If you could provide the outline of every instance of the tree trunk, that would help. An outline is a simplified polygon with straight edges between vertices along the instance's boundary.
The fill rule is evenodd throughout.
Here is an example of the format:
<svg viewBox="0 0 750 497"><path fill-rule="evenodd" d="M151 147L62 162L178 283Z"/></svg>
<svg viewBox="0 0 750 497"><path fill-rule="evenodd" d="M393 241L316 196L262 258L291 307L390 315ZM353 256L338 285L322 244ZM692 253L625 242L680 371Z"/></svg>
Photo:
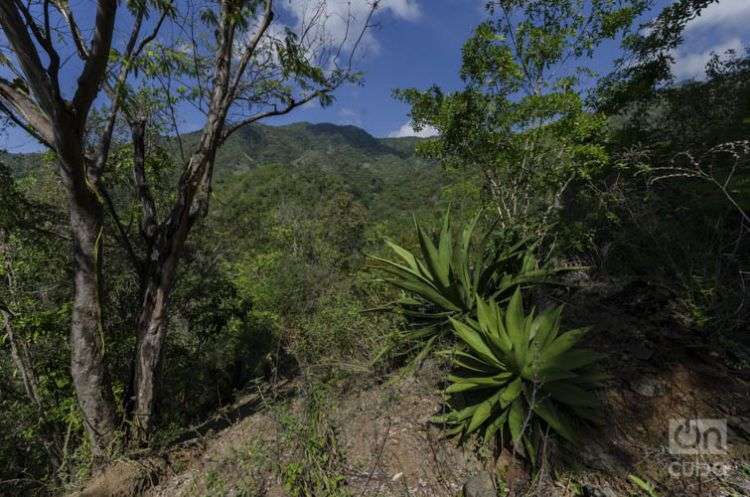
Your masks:
<svg viewBox="0 0 750 497"><path fill-rule="evenodd" d="M146 226L143 233L149 245L149 258L142 275L142 305L137 324L137 340L133 380L132 399L126 399L126 406L132 405L130 442L147 445L153 423L153 416L156 398L156 383L162 348L167 331L166 321L168 305L175 273L186 240L195 221L207 211L210 192L211 176L221 125L216 116L211 115L198 150L193 154L181 180L176 203L166 222L155 233ZM134 138L136 157L143 155L142 134L135 126ZM153 216L152 200L143 197L146 218ZM130 409L126 408L126 417Z"/></svg>
<svg viewBox="0 0 750 497"><path fill-rule="evenodd" d="M8 72L16 78L12 84L0 77L0 109L14 121L57 154L62 178L68 194L73 248L75 289L70 337L71 355L71 374L96 464L100 463L113 448L115 440L115 413L113 395L104 355L104 338L100 297L100 275L102 232L102 209L98 182L101 172L94 163L86 160L87 139L86 127L90 111L106 78L118 4L117 0L98 0L93 13L92 29L82 68L74 86L73 97L69 102L62 96L60 80L61 57L55 46L58 40L57 32L53 37L48 21L45 30L31 14L35 9L22 3L3 0L0 4L0 28L16 59L9 66ZM102 165L106 162L108 146L102 146L98 162ZM108 144L113 130L112 126L103 136L102 144ZM44 2L43 12L47 15L50 2ZM46 52L45 57L39 57L40 48ZM61 46L70 44L60 39Z"/></svg>
<svg viewBox="0 0 750 497"><path fill-rule="evenodd" d="M148 283L145 293L141 311L137 323L137 343L133 384L134 398L132 402L132 442L141 445L147 444L153 423L153 418L156 396L156 381L159 368L162 347L166 333L166 312L170 291L169 281L164 281L157 276Z"/></svg>
<svg viewBox="0 0 750 497"><path fill-rule="evenodd" d="M102 228L100 203L88 185L80 185L81 181L73 181L69 183L70 201L70 220L74 243L74 277L75 289L70 340L71 352L71 372L79 405L83 414L85 427L91 442L92 454L96 463L103 461L115 447L116 435L115 409L108 369L104 360L104 340L100 294L100 261L102 246ZM68 166L62 165L63 171Z"/></svg>

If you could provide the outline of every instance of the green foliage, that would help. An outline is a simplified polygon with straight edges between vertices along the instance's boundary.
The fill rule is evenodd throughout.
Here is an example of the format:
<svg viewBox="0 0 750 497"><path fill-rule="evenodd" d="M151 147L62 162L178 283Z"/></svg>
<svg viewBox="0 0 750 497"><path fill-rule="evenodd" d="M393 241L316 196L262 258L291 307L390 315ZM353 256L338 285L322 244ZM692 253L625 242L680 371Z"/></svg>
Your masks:
<svg viewBox="0 0 750 497"><path fill-rule="evenodd" d="M676 0L666 5L659 14L635 32L629 33L624 37L623 46L626 52L617 62L615 71L599 81L595 99L599 108L614 115L634 102L648 101L656 90L673 81L672 66L676 50L683 42L683 35L688 23L700 15L703 10L718 2L718 0Z"/></svg>
<svg viewBox="0 0 750 497"><path fill-rule="evenodd" d="M650 497L659 497L654 485L647 481L642 479L636 475L630 474L627 479L642 492L645 496Z"/></svg>
<svg viewBox="0 0 750 497"><path fill-rule="evenodd" d="M396 140L381 141L354 127L299 124L277 128L258 126L241 130L220 154L227 164L215 188L211 217L197 226L195 236L189 243L170 303L169 338L164 345L164 367L161 373L157 444L169 444L189 425L201 421L251 381L303 368L310 377L329 379L370 371L371 357L397 318L386 314L366 314L362 310L378 305L383 292L358 273L363 266L365 245L379 248L383 234L398 236L408 224L408 213L432 209L441 184L437 168L413 157L413 150ZM68 334L71 294L70 251L59 249L68 243L62 190L52 165L41 156L5 156L10 166L0 173L0 230L6 234L0 261L0 302L15 314L12 321L17 339L27 346L37 376L45 415L26 395L6 339L0 342L1 409L8 414L0 423L0 479L33 478L35 483L20 482L15 492L84 478L88 456L69 373ZM118 402L126 391L131 364L138 282L133 276L127 255L116 241L112 219L105 218L104 247L108 264L105 285L105 346ZM174 142L149 134L146 165L159 217L164 217L177 173ZM115 144L106 183L127 230L137 229L141 213L131 194L131 147ZM70 429L65 466L60 472L54 462L57 440L61 448ZM404 185L404 174L420 184ZM16 284L4 284L10 272ZM188 134L184 146L192 146Z"/></svg>
<svg viewBox="0 0 750 497"><path fill-rule="evenodd" d="M675 154L688 151L699 154L722 143L744 140L750 130L746 117L750 115L750 59L736 54L725 54L720 58L717 54L709 60L706 66L706 81L690 81L666 87L641 95L638 100L627 102L624 110L611 118L610 126L617 147L636 147L648 143L649 159L656 165L663 165L672 159Z"/></svg>
<svg viewBox="0 0 750 497"><path fill-rule="evenodd" d="M75 466L86 456L73 450L80 444L83 430L69 372L69 350L66 339L71 315L71 283L68 269L70 254L59 246L65 242L61 225L64 213L46 196L53 190L43 169L33 180L14 177L5 167L0 166L0 379L0 410L7 414L0 420L0 479L5 480L23 474L27 477L8 483L10 491L23 495L24 490L41 492L58 481L75 477ZM19 369L22 363L25 367L24 375ZM67 435L69 448L63 443Z"/></svg>
<svg viewBox="0 0 750 497"><path fill-rule="evenodd" d="M452 352L452 359L457 373L448 376L450 384L444 392L451 397L449 413L434 420L453 426L451 433L469 434L482 430L485 440L508 433L515 450L524 451L533 462L536 456L538 443L549 429L571 443L576 441L574 419L596 420L597 400L593 393L602 376L593 368L601 355L576 346L586 333L585 328L562 332L560 328L561 307L551 308L536 314L533 310L528 314L524 313L521 292L518 288L503 311L495 300L478 299L477 319L451 320L455 333L465 347Z"/></svg>
<svg viewBox="0 0 750 497"><path fill-rule="evenodd" d="M597 181L596 200L602 207L588 211L608 213L597 228L593 245L606 247L607 256L603 262L609 272L622 276L643 278L669 289L673 294L671 308L672 317L686 328L726 340L745 342L744 323L748 318L748 309L743 304L747 297L745 272L749 264L746 231L741 214L731 201L746 209L750 204L748 159L745 138L749 129L743 120L750 112L749 62L747 58L732 57L721 60L714 58L707 65L707 80L665 87L644 97L641 102L630 102L627 110L609 119L615 153L620 158L616 181ZM743 347L731 346L729 351L734 354Z"/></svg>
<svg viewBox="0 0 750 497"><path fill-rule="evenodd" d="M200 421L256 379L296 371L311 398L303 413L282 416L282 428L293 448L278 468L287 493L296 497L347 495L335 433L325 419L319 382L341 381L353 374L373 371L373 355L392 339L410 339L426 349L440 336L456 339L446 394L447 414L437 419L464 437L479 432L535 459L540 441L550 432L575 443L577 422L596 419L597 354L577 346L586 330L561 330L561 308L525 312L520 292L527 287L552 282L556 271L539 263L536 248L554 246L560 255L599 257L611 275L669 286L671 321L692 330L737 335L747 327L747 228L716 191L687 181L654 185L654 171L673 165L675 154L699 156L714 145L747 138L750 112L750 59L737 56L711 58L705 80L672 85L669 67L687 22L717 0L678 0L668 7L648 29L628 34L629 25L645 10L646 0L490 0L487 21L478 26L462 48L462 90L448 93L437 87L396 92L411 105L415 128L434 126L440 133L435 139L377 139L356 127L301 123L277 127L256 125L240 128L217 154L217 180L209 219L197 224L173 288L160 384L158 440L170 444L186 425ZM68 336L71 293L69 238L53 154L7 157L14 167L0 167L0 353L0 466L0 480L33 481L34 492L74 481L86 472L87 448L69 374ZM179 152L194 148L200 134L171 138L175 116L161 111L172 106L206 103L203 82L215 58L216 10L205 7L194 12L205 23L195 45L163 46L156 40L132 61L113 49L110 65L132 64L134 84L113 90L150 120L145 167L160 219L173 202ZM252 81L238 81L241 101L254 110L281 111L307 93L324 106L334 103L328 90L344 82L361 82L361 75L321 62L330 51L316 51L287 29L257 47ZM130 377L139 281L115 236L114 220L105 215L102 243L107 264L103 287L104 349L120 406ZM133 196L132 149L118 131L104 180L127 233L134 235L143 213ZM584 66L603 41L623 36L631 59L601 83L594 113L580 95L594 74ZM750 206L750 185L744 156L735 169L728 160L710 163L712 178L747 211ZM456 223L447 213L437 235L408 221L433 217L451 199L455 220L483 205L502 229L481 231L484 217ZM255 28L262 1L234 2L227 11L239 41ZM206 495L258 491L254 477L232 490L219 472L206 474ZM35 394L28 392L11 351L14 344L34 366ZM390 287L368 281L363 253L373 253ZM127 1L132 13L144 7L176 15L166 0ZM631 474L630 481L648 495L656 495L653 486ZM401 314L373 313L397 299ZM97 114L90 120L92 137L107 118ZM234 122L244 115L239 105L227 111ZM382 254L382 238L396 258ZM159 79L164 87L148 86L148 79ZM149 249L135 240L136 253Z"/></svg>
<svg viewBox="0 0 750 497"><path fill-rule="evenodd" d="M348 375L371 371L372 354L383 346L384 332L393 325L391 316L366 312L364 299L357 295L357 288L348 288L344 287L327 293L320 298L314 312L300 318L289 338L289 350L306 370L307 377L322 380L330 380L344 377Z"/></svg>
<svg viewBox="0 0 750 497"><path fill-rule="evenodd" d="M579 93L583 78L590 73L585 67L575 67L575 63L592 56L601 42L624 32L647 3L639 0L625 2L566 0L503 0L488 3L489 20L478 26L463 48L461 76L465 83L464 90L447 94L436 86L423 92L412 88L395 93L412 106L411 115L417 129L429 125L440 131L439 136L420 145L419 149L426 156L439 161L453 174L468 173L480 179L485 203L498 213L503 226L516 228L526 235L544 235L553 228L564 232L565 226L561 221L565 206L580 184L603 172L610 161L605 142L605 117L586 110Z"/></svg>
<svg viewBox="0 0 750 497"><path fill-rule="evenodd" d="M395 261L378 257L372 258L382 264L376 268L387 275L383 280L404 291L399 303L405 315L413 319L421 325L437 330L451 317L470 316L475 314L478 297L503 301L518 287L554 282L553 277L558 270L541 267L534 253L534 245L525 240L512 244L506 244L504 239L492 240L492 229L480 238L479 247L474 247L475 229L481 217L476 216L464 228L458 237L454 237L449 212L443 218L442 228L436 241L415 221L420 250L417 255L389 240L385 241L401 260Z"/></svg>

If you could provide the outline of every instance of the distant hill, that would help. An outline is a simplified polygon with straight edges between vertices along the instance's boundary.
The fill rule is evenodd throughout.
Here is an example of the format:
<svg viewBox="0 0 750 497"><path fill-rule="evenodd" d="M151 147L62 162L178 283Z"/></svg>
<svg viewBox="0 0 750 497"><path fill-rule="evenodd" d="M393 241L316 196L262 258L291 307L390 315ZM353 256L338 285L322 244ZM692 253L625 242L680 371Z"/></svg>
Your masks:
<svg viewBox="0 0 750 497"><path fill-rule="evenodd" d="M217 173L221 174L220 169L230 170L268 163L329 165L356 162L362 164L390 157L394 160L415 160L416 138L375 138L364 130L355 126L324 123L317 124L301 122L282 126L250 125L239 130L224 144L217 157ZM197 138L197 133L185 137L186 143L190 143Z"/></svg>
<svg viewBox="0 0 750 497"><path fill-rule="evenodd" d="M240 175L244 175L263 165L275 165L292 168L308 168L310 173L319 170L321 174L341 182L365 205L383 215L391 209L410 210L434 198L441 185L441 176L436 165L416 156L415 147L421 139L416 137L394 138L376 138L357 126L301 122L282 126L273 126L258 124L249 125L239 130L222 146L217 156L215 175L215 189L235 189L230 183ZM0 155L0 159L19 177L32 173L42 159L42 154L6 154ZM199 140L199 131L183 135L183 145L187 151Z"/></svg>
<svg viewBox="0 0 750 497"><path fill-rule="evenodd" d="M43 153L13 154L0 150L0 162L7 166L15 176L21 177L33 171L35 167L39 165L44 160Z"/></svg>
<svg viewBox="0 0 750 497"><path fill-rule="evenodd" d="M270 163L281 164L300 164L323 161L355 161L366 162L390 156L397 159L408 160L415 159L415 147L420 139L415 137L395 138L376 138L363 129L349 125L337 125L329 123L316 123L301 122L280 126L273 126L258 124L249 125L237 131L220 149L217 159L217 171L220 175L222 169L246 168L254 165ZM21 175L31 169L42 157L42 153L14 154L0 152L0 159ZM182 135L187 150L199 139L199 131Z"/></svg>
<svg viewBox="0 0 750 497"><path fill-rule="evenodd" d="M240 130L227 141L217 156L215 176L217 190L234 190L244 183L245 176L261 165L274 164L290 168L295 172L311 173L339 182L370 210L375 218L385 218L397 211L414 211L435 200L442 185L442 176L436 164L417 157L415 148L420 139L415 137L399 138L376 138L359 127L334 125L329 123L316 124L301 122L283 126L251 125ZM196 134L185 138L186 145L198 138Z"/></svg>

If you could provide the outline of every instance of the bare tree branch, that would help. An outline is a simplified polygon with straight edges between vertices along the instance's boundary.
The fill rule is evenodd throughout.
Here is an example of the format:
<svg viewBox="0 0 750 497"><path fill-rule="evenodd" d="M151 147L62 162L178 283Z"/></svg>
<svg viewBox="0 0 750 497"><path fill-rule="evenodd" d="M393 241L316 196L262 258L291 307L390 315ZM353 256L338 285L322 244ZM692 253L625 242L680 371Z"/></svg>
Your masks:
<svg viewBox="0 0 750 497"><path fill-rule="evenodd" d="M336 88L329 88L331 89L321 90L309 94L299 100L291 99L287 105L280 109L275 106L270 110L260 112L243 120L233 124L226 129L222 136L222 144L232 134L241 128L249 124L271 117L284 115L326 93L332 92Z"/></svg>
<svg viewBox="0 0 750 497"><path fill-rule="evenodd" d="M54 135L49 118L46 113L41 110L30 96L20 88L18 83L15 84L0 77L0 108L13 122L40 141L44 145L51 148L54 141Z"/></svg>
<svg viewBox="0 0 750 497"><path fill-rule="evenodd" d="M83 70L78 80L78 86L72 104L78 120L77 124L82 130L85 125L85 119L91 106L97 95L99 87L99 83L103 78L107 66L114 28L117 8L117 0L98 0L94 34L92 39L91 48Z"/></svg>
<svg viewBox="0 0 750 497"><path fill-rule="evenodd" d="M50 75L49 80L56 100L60 100L60 89L58 80L58 76L60 65L60 56L52 44L49 14L49 0L45 0L43 6L44 28L44 34L39 28L35 20L28 9L20 0L16 0L17 6L24 17L27 25L29 29L35 37L40 46L44 49L48 56L49 60L49 65L46 72Z"/></svg>
<svg viewBox="0 0 750 497"><path fill-rule="evenodd" d="M146 123L144 119L131 124L131 132L134 152L133 163L133 175L137 196L140 200L142 211L141 231L142 235L147 242L149 246L153 245L157 230L156 211L155 203L148 184L145 171L145 163L146 149L145 145L146 133Z"/></svg>
<svg viewBox="0 0 750 497"><path fill-rule="evenodd" d="M63 17L68 25L78 53L81 59L86 60L89 58L89 54L77 23L70 9L67 1L63 0L52 0L55 6Z"/></svg>
<svg viewBox="0 0 750 497"><path fill-rule="evenodd" d="M137 254L131 242L127 232L119 217L111 197L106 189L100 187L99 191L105 202L115 224L117 231L117 235L126 251L130 261L137 273L141 272L143 263L141 259Z"/></svg>
<svg viewBox="0 0 750 497"><path fill-rule="evenodd" d="M101 175L108 157L117 116L119 112L122 100L122 93L125 81L130 70L130 65L134 48L140 32L145 14L145 8L141 8L136 16L126 49L122 64L116 80L115 86L111 89L110 94L112 101L111 107L104 131L101 135L99 149L91 173L96 177ZM108 86L105 80L104 87Z"/></svg>
<svg viewBox="0 0 750 497"><path fill-rule="evenodd" d="M225 106L229 107L236 95L237 90L246 70L248 63L254 55L261 40L267 31L274 17L272 9L273 0L266 0L263 18L255 34L252 39L245 48L241 56L234 82L233 83L225 98Z"/></svg>
<svg viewBox="0 0 750 497"><path fill-rule="evenodd" d="M53 96L50 90L48 75L43 66L35 45L28 32L26 23L19 13L15 2L3 1L0 5L0 24L20 64L23 71L27 76L25 83L30 88L42 110L50 117L55 104Z"/></svg>

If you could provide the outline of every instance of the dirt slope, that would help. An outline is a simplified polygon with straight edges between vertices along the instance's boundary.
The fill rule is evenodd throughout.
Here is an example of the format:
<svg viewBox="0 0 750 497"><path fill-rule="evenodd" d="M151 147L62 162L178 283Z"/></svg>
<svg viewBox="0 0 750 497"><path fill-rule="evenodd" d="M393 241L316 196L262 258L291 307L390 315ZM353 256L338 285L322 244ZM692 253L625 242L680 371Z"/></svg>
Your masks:
<svg viewBox="0 0 750 497"><path fill-rule="evenodd" d="M576 296L569 307L570 322L595 323L590 345L609 353L606 365L611 377L602 393L604 419L601 426L584 432L581 446L573 451L549 446L550 462L532 481L505 453L494 454L470 445L460 447L442 438L439 429L428 421L440 408L440 379L443 375L436 362L429 362L415 374L400 373L379 384L351 386L328 395L324 416L311 417L303 400L311 395L299 382L276 389L277 399L255 392L238 403L252 408L236 409L214 424L215 430L187 442L163 455L139 462L144 471L133 470L135 463L121 463L99 479L108 484L91 485L84 496L141 495L149 497L268 496L459 496L468 480L472 496L489 497L489 490L478 494L472 487L478 476L494 480L496 495L536 495L548 497L649 495L628 479L631 474L654 484L657 496L733 497L750 495L750 384L747 371L729 368L721 356L675 325L665 314L669 298L649 288L594 289ZM672 455L668 449L668 420L678 418L706 418L726 420L728 428L728 454L698 458ZM701 474L706 463L720 463L721 474ZM652 295L643 301L644 291Z"/></svg>

